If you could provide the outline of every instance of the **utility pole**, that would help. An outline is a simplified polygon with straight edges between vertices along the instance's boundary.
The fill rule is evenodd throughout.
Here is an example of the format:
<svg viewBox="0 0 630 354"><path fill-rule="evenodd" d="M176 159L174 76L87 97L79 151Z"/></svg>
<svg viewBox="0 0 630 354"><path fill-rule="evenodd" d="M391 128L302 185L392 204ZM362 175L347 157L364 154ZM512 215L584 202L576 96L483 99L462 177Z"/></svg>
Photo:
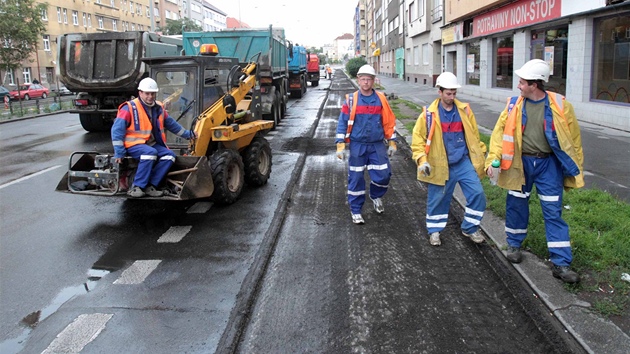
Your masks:
<svg viewBox="0 0 630 354"><path fill-rule="evenodd" d="M151 32L155 32L155 28L154 9L154 1L156 0L149 0L150 15L151 27Z"/></svg>

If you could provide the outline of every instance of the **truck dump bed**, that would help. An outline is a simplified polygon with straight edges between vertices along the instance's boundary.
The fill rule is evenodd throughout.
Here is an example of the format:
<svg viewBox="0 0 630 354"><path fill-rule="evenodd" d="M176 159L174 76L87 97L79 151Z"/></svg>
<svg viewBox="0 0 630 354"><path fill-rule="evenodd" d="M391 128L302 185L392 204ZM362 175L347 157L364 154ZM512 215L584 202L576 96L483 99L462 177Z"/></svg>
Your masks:
<svg viewBox="0 0 630 354"><path fill-rule="evenodd" d="M161 36L153 33L137 31L129 32L85 33L64 34L59 37L59 59L60 79L70 91L77 92L100 92L134 90L146 71L144 64L141 60L142 57L155 57L180 55L182 48L182 39Z"/></svg>
<svg viewBox="0 0 630 354"><path fill-rule="evenodd" d="M260 53L260 57L258 62L260 75L264 77L271 77L276 78L280 76L286 76L287 70L287 54L286 41L283 28L272 28L271 26L267 29L229 29L221 31L203 32L184 32L183 36L184 44L184 50L186 55L198 55L201 44L216 44L218 48L220 56L235 57L242 63L251 61L256 54Z"/></svg>

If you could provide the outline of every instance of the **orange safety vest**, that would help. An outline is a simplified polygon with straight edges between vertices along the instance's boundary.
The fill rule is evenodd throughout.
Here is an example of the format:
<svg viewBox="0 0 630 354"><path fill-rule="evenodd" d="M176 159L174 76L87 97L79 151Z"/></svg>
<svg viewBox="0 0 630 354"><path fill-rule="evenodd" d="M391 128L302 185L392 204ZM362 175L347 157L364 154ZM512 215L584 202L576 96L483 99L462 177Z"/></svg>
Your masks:
<svg viewBox="0 0 630 354"><path fill-rule="evenodd" d="M375 91L380 100L382 107L381 115L385 138L390 141L395 131L395 116L393 113L385 95L382 92ZM355 91L352 96L346 95L346 101L349 102L348 106L351 106L350 115L348 122L347 132L344 139L346 143L350 143L350 135L353 127L354 121L356 114L356 110L358 98L358 91Z"/></svg>
<svg viewBox="0 0 630 354"><path fill-rule="evenodd" d="M508 111L508 117L504 128L502 144L501 169L505 170L509 169L513 161L515 150L514 138L517 122L516 117L518 113L512 108L519 105L525 99L521 96L518 96L518 98L514 103L513 98L508 98L506 108ZM564 97L558 93L546 91L551 103L556 106L563 120L565 120L562 101ZM522 125L522 131L526 127Z"/></svg>
<svg viewBox="0 0 630 354"><path fill-rule="evenodd" d="M139 98L127 102L120 105L119 110L126 104L132 116L132 121L127 128L126 134L124 140L124 144L125 148L129 148L135 145L144 144L150 139L153 127L152 123L143 106ZM166 143L166 137L164 129L164 109L161 102L155 102L162 108L158 119L160 132L161 132L163 142Z"/></svg>

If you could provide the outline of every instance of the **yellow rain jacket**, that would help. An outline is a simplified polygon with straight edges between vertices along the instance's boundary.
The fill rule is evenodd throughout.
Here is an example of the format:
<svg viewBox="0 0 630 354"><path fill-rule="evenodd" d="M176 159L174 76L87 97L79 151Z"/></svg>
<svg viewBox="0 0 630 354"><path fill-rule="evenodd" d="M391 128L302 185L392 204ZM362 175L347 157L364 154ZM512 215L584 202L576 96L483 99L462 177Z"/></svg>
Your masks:
<svg viewBox="0 0 630 354"><path fill-rule="evenodd" d="M520 98L515 103L512 109L507 109L514 98L508 98L508 104L501 114L492 133L488 155L485 162L485 170L489 167L494 159L501 160L503 153L504 139L513 139L513 159L511 163L506 164L502 160L502 169L497 183L500 187L510 190L520 190L525 183L525 178L522 160L522 111L525 100ZM564 189L579 188L584 187L583 168L583 154L580 131L572 105L561 95L551 92L547 92L553 123L553 128L557 137L557 144L550 142L551 146L557 145L579 169L579 173L572 175L564 175ZM561 164L565 165L566 161L559 157ZM513 128L506 131L506 126ZM503 166L509 166L506 170Z"/></svg>
<svg viewBox="0 0 630 354"><path fill-rule="evenodd" d="M439 117L439 109L440 99L435 99L430 106L423 111L418 118L413 131L412 142L411 146L413 159L419 167L424 161L429 163L432 169L429 176L424 176L418 172L417 179L428 183L439 185L444 185L449 178L448 160L446 150L443 139L443 134ZM485 175L484 164L484 159L486 151L486 147L484 143L480 141L478 128L474 114L468 104L455 99L454 104L457 108L462 121L465 139L471 161L480 178ZM431 128L427 129L426 109L431 113L432 121Z"/></svg>

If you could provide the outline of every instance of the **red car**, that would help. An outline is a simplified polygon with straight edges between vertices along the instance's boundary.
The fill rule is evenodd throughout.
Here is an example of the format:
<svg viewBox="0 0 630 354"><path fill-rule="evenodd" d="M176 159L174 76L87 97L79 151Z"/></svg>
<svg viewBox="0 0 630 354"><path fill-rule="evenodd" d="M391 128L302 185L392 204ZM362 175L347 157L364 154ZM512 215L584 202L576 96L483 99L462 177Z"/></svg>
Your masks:
<svg viewBox="0 0 630 354"><path fill-rule="evenodd" d="M12 100L28 100L32 98L38 98L40 97L45 99L49 94L49 90L45 87L39 84L25 84L20 86L20 90L15 90L11 91L9 95Z"/></svg>

